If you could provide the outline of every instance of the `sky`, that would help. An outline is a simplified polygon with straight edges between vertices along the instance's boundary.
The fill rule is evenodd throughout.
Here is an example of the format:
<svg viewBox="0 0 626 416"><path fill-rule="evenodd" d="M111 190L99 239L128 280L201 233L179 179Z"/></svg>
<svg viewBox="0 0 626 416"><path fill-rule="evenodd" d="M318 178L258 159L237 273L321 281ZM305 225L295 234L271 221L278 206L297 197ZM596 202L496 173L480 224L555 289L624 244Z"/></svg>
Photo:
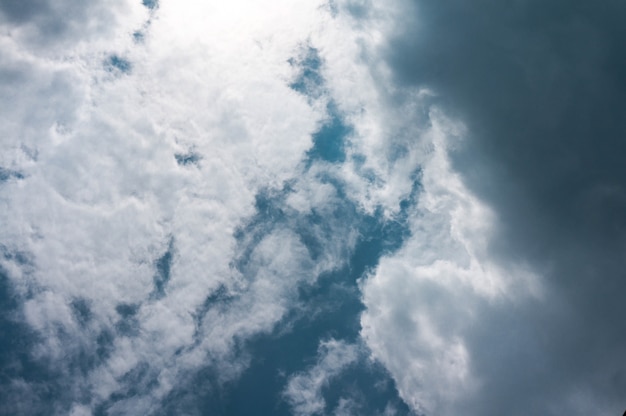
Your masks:
<svg viewBox="0 0 626 416"><path fill-rule="evenodd" d="M0 2L0 415L212 415L376 416L621 415L626 407L626 320L622 311L626 289L626 64L626 4L620 1L540 0L386 0L210 1L190 0L4 0Z"/></svg>

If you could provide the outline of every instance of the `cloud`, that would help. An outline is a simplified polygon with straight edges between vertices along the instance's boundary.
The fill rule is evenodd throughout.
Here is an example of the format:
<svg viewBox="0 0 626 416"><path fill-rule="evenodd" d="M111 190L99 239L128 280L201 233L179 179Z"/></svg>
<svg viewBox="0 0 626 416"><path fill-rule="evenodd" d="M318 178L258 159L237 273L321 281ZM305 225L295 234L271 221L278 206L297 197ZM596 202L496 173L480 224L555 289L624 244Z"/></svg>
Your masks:
<svg viewBox="0 0 626 416"><path fill-rule="evenodd" d="M1 271L15 303L8 309L19 323L15 336L23 341L24 354L9 349L6 356L33 371L18 370L3 383L2 397L24 397L22 404L4 408L13 413L47 408L53 414L156 414L167 411L203 414L202 399L220 393L241 376L255 356L248 348L254 338L271 332L286 318L310 312L312 318L338 306L308 304L301 294L315 291L318 277L349 270L349 262L365 225L377 230L407 210L399 205L414 194L414 174L418 149L402 150L390 164L369 155L394 151L370 129L390 115L366 86L380 89L359 57L358 39L367 32L350 26L355 22L334 14L325 2L281 3L268 7L245 1L219 5L188 1L173 3L138 2L135 6L94 4L69 11L71 3L25 3L20 12L12 2L3 6L2 16L10 30L1 37L3 49L0 89L15 100L1 100L0 122L4 130L0 167L0 217ZM344 367L343 357L353 353L351 344L327 341L322 365ZM345 309L357 314L354 279L349 273L338 282L336 291L353 296ZM356 337L355 315L341 320ZM46 32L45 21L61 25L56 32ZM339 73L347 68L355 74L348 83ZM383 399L393 392L392 384L379 390ZM347 397L337 412L353 409ZM359 260L359 271L376 259ZM398 116L388 130L400 131Z"/></svg>
<svg viewBox="0 0 626 416"><path fill-rule="evenodd" d="M97 44L106 39L109 43L112 37L123 35L125 29L132 24L138 24L144 16L145 12L140 5L134 2L113 1L106 4L102 2L93 2L85 3L68 0L57 1L39 0L27 0L23 1L7 0L0 5L0 22L6 25L7 30L3 35L18 41L21 47L35 51L40 55L52 55L58 58L73 48Z"/></svg>
<svg viewBox="0 0 626 416"><path fill-rule="evenodd" d="M8 376L0 394L23 398L4 410L16 413L46 408L55 414L203 413L202 400L236 381L255 360L252 341L279 328L283 336L303 319L310 323L330 309L360 312L353 298L340 307L320 300L326 292L354 294L359 274L364 308L360 341L352 317L342 317L340 335L316 326L311 349L323 338L315 365L292 374L284 393L295 411L306 415L332 408L338 415L365 412L366 405L389 414L407 410L387 396L394 383L362 401L363 383L346 384L361 342L392 376L400 394L416 413L525 414L614 414L619 408L626 372L622 365L624 324L620 318L624 238L624 170L620 155L623 119L622 6L615 2L599 7L557 0L548 4L528 0L505 6L489 0L470 6L458 1L422 2L317 1L261 3L243 0L220 4L189 0L75 4L40 0L0 4L0 48L0 124L3 130L0 159L0 269L7 298L5 324L24 345L0 352ZM341 385L340 397L323 393L329 382Z"/></svg>
<svg viewBox="0 0 626 416"><path fill-rule="evenodd" d="M3 15L14 32L3 36L2 88L16 103L4 99L2 172L13 172L1 183L3 268L20 303L17 314L34 333L25 360L54 372L53 379L27 380L10 391L33 392L38 382L64 386L65 393L48 399L35 392L36 406L49 407L59 414L105 411L126 415L132 409L148 414L157 412L161 402L186 378L209 365L217 372L219 383L234 379L249 362L241 345L252 335L272 330L297 300L297 288L342 261L335 254L321 253L320 265L312 263L309 252L295 232L266 218L269 229L255 240L237 240L235 231L256 215L256 197L264 190L278 190L300 173L301 162L312 143L311 137L325 113L288 86L295 70L288 62L324 18L318 2L256 10L253 20L242 21L239 7L256 7L251 2L217 8L190 2L183 5L162 4L150 10L152 18L140 44L131 36L148 12L138 9L135 19L119 20L102 11L103 3L71 11L66 21L58 18L69 6L64 3L3 4ZM71 26L85 14L112 26L106 30ZM48 20L65 24L51 40L39 23ZM305 194L315 192L324 200L327 191L303 184ZM234 264L246 252L246 267ZM38 52L49 45L51 49L43 58ZM28 253L28 262L20 261L20 253ZM80 30L93 30L93 39Z"/></svg>
<svg viewBox="0 0 626 416"><path fill-rule="evenodd" d="M623 369L619 358L624 348L624 325L620 317L624 242L622 201L625 166L616 158L623 146L624 68L619 50L625 34L617 16L623 15L623 6L615 2L599 7L581 3L522 1L511 5L488 1L470 4L454 1L401 3L405 21L387 33L388 42L379 48L392 74L390 88L428 90L433 94L430 102L450 119L463 123L462 142L453 142L440 151L450 168L438 169L432 161L424 163L424 192L418 196L418 212L412 221L412 237L397 254L383 259L374 274L364 281L363 335L375 354L389 367L404 398L416 409L432 413L507 414L615 414L622 410Z"/></svg>
<svg viewBox="0 0 626 416"><path fill-rule="evenodd" d="M431 156L422 166L421 187L416 207L409 217L411 236L398 251L382 258L374 272L362 281L363 301L366 307L361 319L361 334L375 358L380 359L394 377L402 397L416 412L428 414L451 414L460 409L454 407L454 403L475 394L481 382L473 371L473 352L465 339L481 322L482 308L510 306L541 296L541 287L536 276L522 266L510 263L505 268L492 259L488 244L497 220L491 210L465 187L459 175L452 170L448 154L449 143L465 130L433 109L431 115L431 131L426 133L432 144Z"/></svg>
<svg viewBox="0 0 626 416"><path fill-rule="evenodd" d="M357 361L359 355L358 346L331 339L320 344L318 350L318 362L304 373L291 376L283 393L291 405L295 415L303 415L324 414L326 405L325 401L322 395L322 389L346 367ZM345 413L348 404L344 402L340 402L338 413Z"/></svg>

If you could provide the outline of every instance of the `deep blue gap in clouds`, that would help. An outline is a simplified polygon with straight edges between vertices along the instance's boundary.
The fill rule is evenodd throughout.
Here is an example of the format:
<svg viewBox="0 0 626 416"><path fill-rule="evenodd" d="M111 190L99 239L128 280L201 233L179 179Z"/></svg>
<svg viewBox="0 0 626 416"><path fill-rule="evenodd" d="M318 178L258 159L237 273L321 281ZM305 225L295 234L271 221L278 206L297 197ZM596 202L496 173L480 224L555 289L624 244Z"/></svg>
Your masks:
<svg viewBox="0 0 626 416"><path fill-rule="evenodd" d="M401 205L401 212L394 221L384 220L381 212L370 215L362 215L351 201L343 200L334 212L336 219L358 229L361 236L345 267L321 276L315 285L300 287L299 297L306 311L317 311L313 318L300 311L293 311L272 333L259 335L239 347L243 350L250 351L252 358L251 365L240 378L224 387L219 386L215 372L208 368L197 373L189 384L171 394L162 405L166 414L174 414L186 408L208 415L291 415L291 409L281 396L289 376L307 369L317 361L317 351L320 341L331 338L357 343L360 329L359 318L363 308L356 280L376 265L382 255L398 249L409 234L406 222L408 211L416 201L419 185L417 181L414 191ZM329 411L336 408L342 397L358 401L363 414L382 412L387 404L392 404L400 414L410 414L408 407L399 399L393 382L382 366L366 363L361 359L329 383L323 390ZM239 241L246 245L235 266L244 270L256 245L275 228L289 224L298 234L312 257L318 255L324 242L310 232L306 225L315 226L326 219L314 213L295 219L283 208L284 200L290 191L287 186L282 192L263 192L257 196L257 214L238 234ZM228 295L220 292L221 298ZM218 307L211 301L212 307Z"/></svg>
<svg viewBox="0 0 626 416"><path fill-rule="evenodd" d="M232 265L244 274L255 273L247 267L256 246L277 227L287 228L296 233L314 261L323 255L325 240L332 238L334 233L358 230L359 238L352 252L345 252L346 262L342 268L322 275L314 285L305 285L299 288L299 300L304 310L296 308L269 334L260 334L239 347L250 352L252 359L250 366L236 381L222 387L217 382L218 375L209 367L197 373L189 383L170 394L163 403L164 415L190 411L208 415L292 415L291 409L282 394L290 377L316 364L318 347L321 341L333 338L351 343L359 342L360 314L364 309L356 281L376 266L381 256L397 250L409 235L408 211L415 206L420 188L421 171L415 171L414 186L409 196L401 202L399 214L389 221L380 211L367 216L347 197L341 180L329 174L318 176L317 181L334 186L340 201L329 212L293 213L284 202L292 190L292 184L287 182L281 190L266 189L256 196L256 215L235 233L242 252ZM399 397L393 381L381 365L368 362L363 357L329 382L322 390L329 411L336 409L342 397L354 399L361 414L382 413L387 405L392 405L400 416L411 412ZM352 129L344 122L335 105L331 101L328 105L328 119L313 136L313 146L304 159L305 171L318 162L340 163L346 161L345 142ZM322 63L315 49L310 46L300 61L290 60L291 65L300 65L301 71L295 82L291 84L292 89L310 98L318 98L323 87ZM198 315L200 320L210 307L220 306L208 300ZM228 300L228 294L221 291L219 297Z"/></svg>
<svg viewBox="0 0 626 416"><path fill-rule="evenodd" d="M323 90L324 84L324 80L321 72L323 63L320 57L317 49L308 45L303 48L303 52L301 58L292 58L288 60L289 64L297 69L298 73L295 80L289 85L291 89L309 98L319 98Z"/></svg>
<svg viewBox="0 0 626 416"><path fill-rule="evenodd" d="M345 140L339 139L347 136L352 130L349 126L345 124L339 114L335 104L331 101L326 108L330 117L313 136L313 146L307 154L308 158L307 162L309 166L317 160L323 160L332 163L342 163L346 161L345 144Z"/></svg>
<svg viewBox="0 0 626 416"><path fill-rule="evenodd" d="M345 253L346 262L343 268L321 275L315 285L305 285L299 288L299 300L304 309L294 309L272 333L259 335L239 346L242 350L249 351L252 357L251 365L240 378L224 387L220 387L214 370L207 368L197 373L189 384L172 392L162 405L166 414L192 411L208 415L291 415L291 409L282 396L289 376L306 370L316 363L319 342L332 338L352 343L359 341L360 315L363 309L356 281L376 266L381 256L396 251L410 234L407 222L409 210L415 206L420 189L421 171L417 170L413 175L414 185L412 191L400 204L400 212L392 219L385 219L381 211L366 215L347 197L341 180L330 175L320 175L317 180L335 187L339 201L331 210L332 214L313 211L308 214L293 213L284 202L293 189L289 182L280 190L265 189L256 196L256 215L235 234L241 248L241 254L232 264L245 275L254 272L247 267L256 246L277 227L289 228L296 233L314 261L323 255L325 240L332 238L334 233L357 229L359 237L353 251ZM392 405L400 416L411 412L398 396L393 381L381 365L369 363L363 357L322 388L329 412L335 409L341 398L352 398L357 404L357 408L362 415L383 412L388 404ZM212 299L216 296L224 302L230 301L226 289L207 300L203 311L198 311L198 320L211 308L221 306ZM341 145L350 128L342 128L324 132ZM305 166L310 167L314 160L327 160L313 151L308 153ZM337 113L331 115L338 120L337 124L344 125Z"/></svg>
<svg viewBox="0 0 626 416"><path fill-rule="evenodd" d="M322 160L332 163L340 163L345 162L346 156L344 147L346 137L351 131L351 127L344 122L335 103L331 100L327 105L328 119L324 121L318 131L313 134L313 146L307 153L306 158L307 168L316 161ZM299 70L296 79L289 85L293 90L305 96L308 100L320 98L324 92L323 63L316 48L310 46L306 46L300 59L291 58L288 62Z"/></svg>
<svg viewBox="0 0 626 416"><path fill-rule="evenodd" d="M67 396L61 381L63 375L56 371L45 362L40 362L31 357L31 348L41 341L40 337L25 323L21 311L21 306L24 300L13 291L11 283L5 271L0 268L0 414L15 415L47 415L60 398ZM0 247L1 255L20 264L24 264L25 260L22 255L9 253L4 247ZM29 384L26 388L14 381L19 380Z"/></svg>
<svg viewBox="0 0 626 416"><path fill-rule="evenodd" d="M55 412L68 413L70 404L76 400L88 403L90 399L87 391L70 391L66 389L64 381L68 374L55 368L55 364L45 360L38 360L32 356L32 348L44 341L28 324L24 323L23 304L34 294L19 295L15 292L5 270L0 269L0 414L15 415L48 415ZM112 349L114 334L107 330L100 330L94 340L78 347L66 351L70 376L84 376L91 370L106 360ZM88 302L81 298L75 298L69 304L74 318L79 325L87 330L93 316ZM13 262L27 272L32 266L28 253L12 252L0 244L0 253L6 260ZM59 327L55 329L63 334L63 328ZM26 384L14 383L18 380L22 381Z"/></svg>
<svg viewBox="0 0 626 416"><path fill-rule="evenodd" d="M171 268L174 252L174 239L170 238L167 249L161 257L157 259L155 266L156 270L156 274L153 278L154 288L150 296L152 299L159 299L165 296L166 287L171 277Z"/></svg>
<svg viewBox="0 0 626 416"><path fill-rule="evenodd" d="M153 10L157 9L159 5L159 1L157 0L142 0L142 4L147 8L151 10Z"/></svg>
<svg viewBox="0 0 626 416"><path fill-rule="evenodd" d="M109 57L104 63L105 68L110 72L117 72L126 74L130 73L132 69L132 65L130 61L124 58L114 54Z"/></svg>

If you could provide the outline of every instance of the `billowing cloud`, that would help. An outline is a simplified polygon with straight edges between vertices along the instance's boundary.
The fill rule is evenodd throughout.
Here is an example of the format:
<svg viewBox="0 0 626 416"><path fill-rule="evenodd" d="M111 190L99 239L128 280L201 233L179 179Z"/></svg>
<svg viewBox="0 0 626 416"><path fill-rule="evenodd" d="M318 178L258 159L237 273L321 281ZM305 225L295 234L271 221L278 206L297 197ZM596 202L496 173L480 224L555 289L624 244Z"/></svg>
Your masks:
<svg viewBox="0 0 626 416"><path fill-rule="evenodd" d="M2 90L12 99L2 100L3 151L0 163L2 277L5 325L22 344L7 349L3 356L3 411L10 413L95 414L158 414L164 411L203 414L202 400L233 384L256 359L249 345L284 321L283 334L305 316L311 320L350 305L351 317L343 318L355 338L358 294L351 268L361 271L377 259L350 259L367 240L402 210L398 204L415 193L415 177L418 148L406 147L407 135L387 144L380 126L389 115L378 95L389 98L360 57L371 35L337 5L320 2L273 4L271 8L247 1L218 5L189 1L115 5L32 2L3 4ZM318 278L342 271L346 276L331 285L332 303L315 303L302 294L318 291ZM345 413L357 406L353 398L344 398L336 411ZM383 129L397 132L405 125L399 117ZM385 245L381 241L368 250L378 255ZM385 397L394 387L387 384L378 389ZM371 370L368 377L379 381L385 377ZM393 407L384 396L381 406ZM318 337L329 338L322 328ZM335 293L352 297L340 300Z"/></svg>
<svg viewBox="0 0 626 416"><path fill-rule="evenodd" d="M417 204L409 219L412 235L397 252L382 258L372 275L363 280L362 288L366 309L362 317L362 335L376 358L380 359L396 378L401 395L419 413L451 414L458 410L454 403L475 395L481 384L472 362L475 355L465 338L484 322L482 316L485 309L515 306L543 297L540 280L524 265L510 262L505 266L493 259L489 246L497 221L495 214L464 186L459 174L453 171L448 154L451 142L458 141L465 130L433 109L431 113L431 130L425 133L432 145L430 156L422 165L420 181L422 188Z"/></svg>
<svg viewBox="0 0 626 416"><path fill-rule="evenodd" d="M6 393L36 396L30 406L49 406L57 412L105 411L120 414L157 412L159 403L186 374L216 361L220 380L228 380L244 369L247 358L235 353L237 343L258 332L269 331L287 311L299 282L314 280L319 273L298 237L288 229L274 228L251 245L244 268L233 265L241 250L249 249L237 242L235 230L255 213L255 195L265 188L278 188L295 174L323 112L306 103L306 99L288 86L295 69L288 64L319 19L315 1L297 10L287 4L242 17L235 5L216 9L191 2L186 5L161 4L139 43L132 35L142 21L120 22L108 16L116 9L102 4L72 10L67 21L53 14L64 13L64 4L3 4L3 12L13 32L4 35L3 88L15 103L3 99L3 141L2 226L3 274L11 283L13 296L21 300L20 318L35 333L28 346L29 361L45 366L64 388L43 404L34 382L14 380ZM80 30L70 27L74 13L79 23L83 13L98 23L113 28L98 34L102 38L118 32L122 40L108 43L97 37L87 49ZM48 43L62 42L68 49L43 59L44 38ZM39 33L41 20L67 23L56 32ZM290 20L281 16L291 8ZM147 19L147 11L136 11ZM286 245L280 256L273 255Z"/></svg>

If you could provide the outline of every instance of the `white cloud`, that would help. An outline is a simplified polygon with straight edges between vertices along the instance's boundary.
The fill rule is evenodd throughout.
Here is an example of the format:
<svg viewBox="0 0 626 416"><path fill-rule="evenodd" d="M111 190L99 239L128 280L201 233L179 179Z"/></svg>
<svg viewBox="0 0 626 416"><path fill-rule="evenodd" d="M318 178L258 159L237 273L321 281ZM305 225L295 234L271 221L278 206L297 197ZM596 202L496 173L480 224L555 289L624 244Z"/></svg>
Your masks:
<svg viewBox="0 0 626 416"><path fill-rule="evenodd" d="M320 265L313 265L305 248L293 232L278 226L255 243L246 272L235 269L232 262L240 253L234 231L255 213L254 197L263 188L278 188L301 173L301 162L324 110L288 88L294 70L287 61L330 18L320 2L280 2L268 7L245 1L220 5L189 1L163 2L145 27L148 11L133 7L130 19L120 17L128 10L122 3L105 11L103 2L69 16L90 15L96 23L75 28L72 18L54 44L46 43L35 22L65 13L65 3L53 6L55 15L35 15L27 22L12 22L12 33L3 35L2 88L14 101L2 100L2 166L22 173L25 178L1 184L0 239L8 251L29 253L33 259L29 269L5 258L2 264L21 296L28 298L24 306L25 321L42 336L43 343L35 347L36 357L64 369L70 391L81 386L92 394L91 400L80 399L71 410L80 415L129 383L129 374L147 364L146 376L158 379L158 386L150 392L118 401L111 410L123 415L133 408L147 413L189 372L214 361L224 379L234 378L246 365L246 357L235 356L234 344L254 334L271 330L295 301L295 288L344 260L330 253ZM104 356L95 358L93 368L79 374L70 361L83 349L94 351L97 337L112 332L121 318L116 309L120 304L137 305L135 335L111 334ZM153 299L155 264L167 252L171 240L173 247L169 276L162 299ZM206 300L223 287L231 300L222 308L209 308L201 322L196 316ZM317 195L312 205L322 204L333 195L329 188L300 182L303 195ZM78 298L89 307L90 318L82 325L70 305ZM111 70L106 61L113 55L128 61L130 71ZM197 154L193 164L178 165L175 154ZM293 195L292 206L304 210L303 196ZM132 33L143 26L143 42L134 43Z"/></svg>
<svg viewBox="0 0 626 416"><path fill-rule="evenodd" d="M490 305L515 304L541 295L538 277L521 265L508 264L506 269L498 263L490 252L490 237L497 222L494 213L465 187L459 175L452 170L448 155L450 140L463 134L463 130L434 110L430 116L432 128L426 134L433 148L422 167L422 191L410 220L412 236L397 253L383 258L373 274L362 281L363 300L367 308L362 317L362 335L374 356L386 366L393 376L403 399L416 411L443 415L454 414L460 410L457 404L477 393L481 380L473 371L472 353L465 338L480 321L482 311Z"/></svg>
<svg viewBox="0 0 626 416"><path fill-rule="evenodd" d="M221 5L187 1L161 3L147 26L148 10L134 8L129 18L122 18L125 5L101 15L107 29L87 25L91 35L78 38L80 30L69 24L51 47L31 22L16 26L12 34L1 37L5 47L3 89L17 104L3 102L2 125L5 130L1 166L23 173L24 179L3 183L0 239L9 250L32 254L30 269L7 260L3 264L21 295L30 298L24 305L25 321L42 335L44 342L35 348L35 355L60 367L82 350L95 349L96 338L113 330L121 318L115 307L121 304L136 305L135 335L111 334L106 353L84 375L65 368L70 385L86 387L94 397L75 405L74 412L99 404L131 382L126 377L147 364L146 377L159 380L154 390L112 404L120 415L132 408L148 412L189 373L209 362L215 365L223 381L233 379L244 369L248 358L234 354L237 342L259 332L270 331L295 302L297 285L314 281L320 272L338 267L357 239L356 232L340 219L327 225L334 233L311 229L326 246L315 263L289 226L276 226L257 241L244 241L252 250L246 271L233 268L233 260L242 255L233 231L255 213L254 198L262 188L279 189L287 179L295 183L285 206L302 215L313 210L329 218L338 196L335 188L318 180L324 173L344 180L349 198L368 213L380 207L391 218L414 186L416 168L430 160L433 181L448 168L437 166L442 150L429 157L428 138L419 124L426 92L389 91L388 72L375 56L398 10L371 9L370 26L361 26L344 12L355 4L336 4L343 12L332 18L322 2L260 4L242 1ZM326 117L324 106L331 98L353 131L347 141L347 163L339 167L320 163L303 173L302 158L311 145L311 135ZM354 359L352 347L330 341L322 346L324 358L308 373L292 379L290 397L302 396L291 403L302 412L312 412L320 406L320 389L331 375ZM417 339L426 351L439 350L435 360L449 366L441 385L446 387L464 380L468 358L461 339L442 333L425 316ZM399 368L390 363L377 339L397 334L378 334L375 329L394 331L397 321L388 322L372 312L398 282L392 278L373 299L368 291L388 269L393 270L393 259L384 259L377 275L365 283L364 337L374 352L399 381ZM486 223L485 210L454 183L429 187L433 194L430 231L469 214ZM310 44L320 52L326 95L311 103L287 86L296 71L287 62L303 44ZM497 277L477 284L471 276L480 275L478 262L462 270L446 262L420 264L422 274L436 278L448 266L480 293L499 290ZM458 222L450 236L441 236L431 249L476 256L468 223ZM169 274L162 299L152 299L156 263L174 242ZM81 325L70 305L79 298L89 307L91 318ZM222 289L230 298L224 305L203 310L205 301ZM113 54L129 62L129 72L112 70L107 61ZM405 399L416 382L409 377L398 383ZM178 165L175 154L196 154L194 164ZM413 352L398 347L398 365ZM438 203L450 212L451 218L436 215ZM142 27L143 42L134 43L132 33ZM453 195L437 199L440 188ZM98 16L101 4L87 11ZM413 241L398 256L406 257ZM409 285L406 294L418 290Z"/></svg>
<svg viewBox="0 0 626 416"><path fill-rule="evenodd" d="M397 91L379 54L401 16L397 7L355 2L281 1L269 4L240 0L221 4L192 0L163 3L152 13L135 2L96 3L70 10L68 1L51 5L51 16L34 12L29 21L9 20L10 30L0 35L0 88L6 99L0 101L1 145L0 166L23 175L0 184L0 243L10 252L29 253L28 265L6 258L0 260L24 302L23 319L42 337L31 353L60 370L74 404L60 404L57 413L85 414L131 384L145 390L111 404L110 412L121 414L155 412L159 402L201 366L214 365L221 382L235 379L248 364L248 357L236 351L243 340L273 328L297 302L297 285L314 282L319 274L344 264L358 236L349 221L333 216L340 197L336 188L319 178L327 174L344 182L348 199L368 214L379 209L392 220L415 186L416 172L421 168L423 192L410 221L412 236L397 254L383 258L374 273L362 282L364 311L362 335L373 354L392 374L404 399L415 409L449 411L456 401L475 390L480 382L472 371L472 352L465 337L484 303L519 302L519 293L540 294L532 274L521 267L506 272L489 257L489 236L496 217L467 190L447 159L448 143L463 130L429 108L429 91ZM317 365L291 378L285 394L298 415L323 411L322 387L358 358L356 346L333 340L321 343ZM255 214L255 196L265 188L278 192L287 180L293 187L282 206L288 218L316 212L327 222L309 231L325 245L316 261L293 230L294 220L268 225L266 232L237 240L234 232ZM305 170L302 161L312 144L311 135L327 117L325 106L331 99L352 131L346 139L346 164L317 163ZM288 62L304 45L316 47L322 60L323 96L309 100L288 87L297 73ZM161 299L154 296L155 265L169 249L172 244L170 271ZM87 370L77 370L71 361L85 351L93 355L97 349L105 350ZM51 40L38 23L62 20L65 26ZM91 316L82 323L71 304L78 299L85 302ZM128 61L129 71L111 69L111 56ZM131 319L118 313L120 303L137 307ZM204 304L222 290L228 299L217 306ZM115 330L122 319L132 320L131 334ZM193 164L177 164L176 155L194 154ZM352 403L344 400L336 412L350 414ZM236 267L236 259L247 256L246 270ZM360 11L369 13L367 21L349 16ZM132 33L141 29L143 40L135 43Z"/></svg>
<svg viewBox="0 0 626 416"><path fill-rule="evenodd" d="M249 361L238 349L248 337L271 330L297 302L297 286L315 281L319 274L343 266L358 237L350 222L332 215L341 197L337 188L319 178L332 176L344 185L349 201L368 214L378 209L391 221L415 187L416 175L421 168L423 190L416 210L409 218L412 236L398 253L383 258L374 273L362 282L365 310L362 335L372 352L391 372L403 397L413 408L446 411L480 384L472 370L472 353L464 335L478 317L479 305L513 301L512 293L540 294L531 274L522 267L506 271L489 257L489 235L496 216L466 189L447 159L449 141L463 131L428 106L430 91L397 91L380 55L403 9L351 1L260 2L239 0L221 4L189 0L162 2L154 11L120 2L111 5L99 2L70 11L70 1L49 6L54 14L34 13L28 21L10 20L11 30L0 35L0 91L12 100L0 100L1 147L0 166L23 175L0 183L0 241L8 252L29 253L27 264L5 256L0 262L22 298L24 320L43 337L32 354L58 368L76 404L60 404L57 413L85 414L131 384L146 391L109 403L113 414L151 414L168 394L202 366L214 366L220 382L236 379ZM332 340L321 343L317 365L291 378L285 393L297 414L313 414L325 409L321 389L359 356L355 346ZM306 169L302 162L312 143L311 135L327 117L325 106L331 100L352 130L346 140L346 164L317 163ZM304 44L316 48L322 60L323 95L310 100L288 87L298 71L287 61L300 53ZM287 180L292 187L282 204L286 220L265 219L267 228L238 240L234 232L256 215L255 198L262 191L279 192ZM294 229L294 218L316 212L328 222L309 231L324 244L315 262ZM160 297L155 295L156 264L169 252L171 259ZM70 362L83 351L105 350L87 370L78 370ZM52 22L67 14L67 23L53 40L36 25L43 19ZM82 300L90 312L81 322L72 303ZM112 55L127 62L129 70L114 69ZM136 307L131 318L121 316L119 305ZM127 332L115 330L123 318L133 327ZM178 163L175 155L193 155L191 164ZM343 401L336 412L351 413L351 402ZM139 43L131 35L138 29L144 33ZM212 304L208 300L221 294L226 298ZM369 14L367 20L353 18L360 12ZM245 268L235 264L244 257Z"/></svg>
<svg viewBox="0 0 626 416"><path fill-rule="evenodd" d="M321 342L318 349L318 362L304 373L297 374L290 377L284 392L285 397L292 407L294 414L301 416L323 414L325 410L326 404L321 392L333 378L337 376L348 366L356 362L359 357L359 348L353 344L348 344L342 341L332 339ZM339 405L338 414L346 414L350 405L346 402Z"/></svg>

